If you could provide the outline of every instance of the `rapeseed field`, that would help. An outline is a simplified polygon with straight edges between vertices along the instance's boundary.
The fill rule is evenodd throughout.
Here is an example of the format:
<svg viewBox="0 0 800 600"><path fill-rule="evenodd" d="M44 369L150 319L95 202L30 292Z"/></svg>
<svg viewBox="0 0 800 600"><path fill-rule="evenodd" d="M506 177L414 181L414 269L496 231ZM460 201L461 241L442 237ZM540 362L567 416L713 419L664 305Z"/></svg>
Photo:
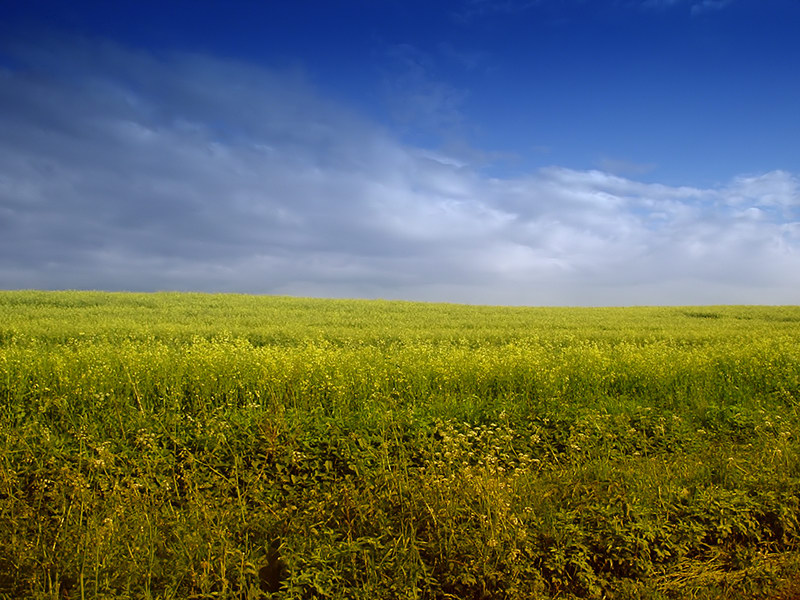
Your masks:
<svg viewBox="0 0 800 600"><path fill-rule="evenodd" d="M525 308L227 295L0 291L0 598L452 599L457 598L791 598L800 559L800 307Z"/></svg>

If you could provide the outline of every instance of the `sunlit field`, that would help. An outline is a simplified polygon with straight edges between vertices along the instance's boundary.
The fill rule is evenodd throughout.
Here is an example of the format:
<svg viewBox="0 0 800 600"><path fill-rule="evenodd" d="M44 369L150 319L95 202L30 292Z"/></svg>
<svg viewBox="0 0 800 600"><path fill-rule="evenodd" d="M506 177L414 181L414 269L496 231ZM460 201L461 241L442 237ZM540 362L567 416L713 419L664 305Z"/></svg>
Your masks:
<svg viewBox="0 0 800 600"><path fill-rule="evenodd" d="M523 308L199 294L117 294L82 292L0 292L0 598L331 598L789 598L800 561L800 307Z"/></svg>

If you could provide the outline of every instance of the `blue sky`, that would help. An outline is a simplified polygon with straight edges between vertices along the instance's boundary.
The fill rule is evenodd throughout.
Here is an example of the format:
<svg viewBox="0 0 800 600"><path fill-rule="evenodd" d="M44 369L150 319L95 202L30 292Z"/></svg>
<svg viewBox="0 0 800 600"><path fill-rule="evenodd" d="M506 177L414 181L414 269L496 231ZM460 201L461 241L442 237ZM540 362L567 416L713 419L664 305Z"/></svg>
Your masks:
<svg viewBox="0 0 800 600"><path fill-rule="evenodd" d="M349 297L377 297L477 303L587 305L749 303L800 303L800 6L795 0L359 0L336 2L51 2L28 0L0 5L0 288L170 289Z"/></svg>

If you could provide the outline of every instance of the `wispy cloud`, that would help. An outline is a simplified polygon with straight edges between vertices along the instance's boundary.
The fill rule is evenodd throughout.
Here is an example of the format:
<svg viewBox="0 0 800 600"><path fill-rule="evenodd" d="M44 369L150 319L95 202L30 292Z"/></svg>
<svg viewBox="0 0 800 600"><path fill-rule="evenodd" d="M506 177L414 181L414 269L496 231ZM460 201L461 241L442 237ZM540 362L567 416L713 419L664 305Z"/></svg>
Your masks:
<svg viewBox="0 0 800 600"><path fill-rule="evenodd" d="M59 48L23 47L14 51L18 67L0 70L0 277L3 287L226 290L249 292L405 298L494 303L607 304L742 302L794 303L800 301L800 185L796 175L781 171L742 176L712 188L682 187L640 182L604 171L583 171L552 167L514 178L491 178L446 153L403 145L382 129L326 100L296 72L277 72L196 55L174 55L158 58L111 45L72 42Z"/></svg>
<svg viewBox="0 0 800 600"><path fill-rule="evenodd" d="M664 9L679 6L688 7L691 14L696 15L712 11L720 10L732 4L733 0L641 0L640 4L643 8L652 9Z"/></svg>
<svg viewBox="0 0 800 600"><path fill-rule="evenodd" d="M732 0L701 0L693 3L691 7L691 14L700 14L705 12L721 10L732 3Z"/></svg>
<svg viewBox="0 0 800 600"><path fill-rule="evenodd" d="M440 136L452 135L463 126L464 118L461 108L467 92L452 85L438 75L433 57L411 44L398 44L389 49L390 63L384 74L384 85L386 98L393 116L402 126L411 129L433 132Z"/></svg>
<svg viewBox="0 0 800 600"><path fill-rule="evenodd" d="M500 16L520 14L537 7L550 9L555 8L563 8L584 3L586 0L464 0L457 15L467 20L474 18L496 15ZM722 9L732 4L735 0L609 0L608 5L625 7L663 10L675 7L686 7L693 15Z"/></svg>
<svg viewBox="0 0 800 600"><path fill-rule="evenodd" d="M475 18L495 14L507 15L520 13L540 4L546 3L551 0L464 0L456 14L460 18L469 20Z"/></svg>
<svg viewBox="0 0 800 600"><path fill-rule="evenodd" d="M648 173L655 169L656 165L652 163L640 163L623 159L604 157L596 161L597 166L603 170L614 174L634 176Z"/></svg>

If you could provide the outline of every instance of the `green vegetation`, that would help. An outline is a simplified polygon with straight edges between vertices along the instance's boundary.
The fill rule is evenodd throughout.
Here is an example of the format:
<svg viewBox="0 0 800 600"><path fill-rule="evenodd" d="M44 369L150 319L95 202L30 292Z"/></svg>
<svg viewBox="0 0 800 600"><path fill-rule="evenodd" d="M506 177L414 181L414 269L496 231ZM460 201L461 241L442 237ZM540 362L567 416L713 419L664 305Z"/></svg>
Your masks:
<svg viewBox="0 0 800 600"><path fill-rule="evenodd" d="M704 598L771 597L800 567L800 307L546 309L188 294L113 294L78 292L0 292L0 598L439 598Z"/></svg>

